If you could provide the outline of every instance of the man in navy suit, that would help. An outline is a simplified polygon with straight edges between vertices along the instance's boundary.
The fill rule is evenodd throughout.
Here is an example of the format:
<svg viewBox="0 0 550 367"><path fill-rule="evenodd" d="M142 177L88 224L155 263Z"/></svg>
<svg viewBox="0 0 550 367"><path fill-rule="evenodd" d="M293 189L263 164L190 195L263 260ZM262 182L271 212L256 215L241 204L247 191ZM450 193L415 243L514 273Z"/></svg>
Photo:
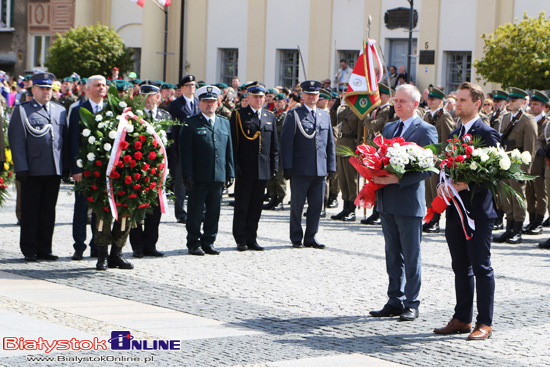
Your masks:
<svg viewBox="0 0 550 367"><path fill-rule="evenodd" d="M385 242L386 266L389 279L388 293L389 300L381 310L369 312L373 317L387 317L400 315L400 321L414 321L419 315L418 308L420 303L418 299L421 283L421 251L420 246L422 231L422 219L425 214L425 180L432 174L428 172L407 172L400 179L394 174L373 178L373 183L386 185L377 191L376 200L376 208L380 215ZM436 128L420 118L416 112L420 99L420 93L414 85L404 84L397 88L393 101L396 115L401 119L387 124L382 131L383 138L393 138L401 135L406 141L415 143L421 146L437 143L438 137Z"/></svg>
<svg viewBox="0 0 550 367"><path fill-rule="evenodd" d="M454 204L447 209L445 233L452 260L452 266L455 277L456 304L453 319L444 327L433 330L436 334L470 333L473 310L474 287L477 287L477 321L473 332L468 336L468 340L484 340L492 335L492 326L495 283L493 270L491 264L490 252L492 231L497 214L494 205L493 196L486 186L469 184L464 182L453 182L470 216L475 222L472 239L466 239L460 217ZM496 146L501 140L499 133L481 121L479 114L484 98L484 94L481 88L477 85L466 82L459 86L457 95L456 114L463 120L463 126L451 132L450 137L457 136L461 137L467 134L480 138L483 146ZM441 196L445 194L440 186L437 194Z"/></svg>
<svg viewBox="0 0 550 367"><path fill-rule="evenodd" d="M318 231L320 216L324 200L325 183L326 177L336 172L335 146L330 116L327 112L316 108L316 104L319 99L319 92L322 84L317 81L306 81L301 84L303 93L304 105L288 112L283 125L280 140L280 151L285 179L291 179L291 196L290 237L293 247L298 248L303 246L322 249L326 246L318 242L315 236ZM306 225L306 230L304 235L301 225L302 212L306 197L308 202Z"/></svg>
<svg viewBox="0 0 550 367"><path fill-rule="evenodd" d="M168 107L168 111L174 120L179 120L179 124L175 124L170 127L167 133L169 139L173 140L173 144L168 149L168 157L169 167L172 178L174 194L176 198L175 205L175 215L178 223L186 223L187 218L187 214L185 210L184 203L186 192L186 188L183 182L179 153L179 137L181 129L181 125L186 118L197 114L200 112L198 99L193 95L195 94L196 82L195 76L191 75L187 75L179 82L178 87L182 95L170 103Z"/></svg>

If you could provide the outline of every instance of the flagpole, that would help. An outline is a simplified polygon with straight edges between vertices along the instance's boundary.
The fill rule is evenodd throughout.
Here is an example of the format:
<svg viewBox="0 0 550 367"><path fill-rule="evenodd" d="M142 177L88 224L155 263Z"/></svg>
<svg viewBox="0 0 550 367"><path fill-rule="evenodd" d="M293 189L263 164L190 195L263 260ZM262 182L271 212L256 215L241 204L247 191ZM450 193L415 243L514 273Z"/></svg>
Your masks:
<svg viewBox="0 0 550 367"><path fill-rule="evenodd" d="M370 37L370 30L372 22L372 17L369 13L367 24L366 35L366 41L367 43ZM363 138L363 143L367 144L367 126L364 125ZM367 208L363 206L363 216L365 220L367 217ZM363 177L363 182L365 186L367 183L367 179ZM358 184L360 181L361 177L357 171L358 180ZM359 192L359 185L357 187L357 194L356 192L357 196Z"/></svg>
<svg viewBox="0 0 550 367"><path fill-rule="evenodd" d="M304 80L307 80L307 76L305 66L303 59L303 58L300 47L298 44L297 46L299 53L299 55L301 62L303 70L304 76Z"/></svg>

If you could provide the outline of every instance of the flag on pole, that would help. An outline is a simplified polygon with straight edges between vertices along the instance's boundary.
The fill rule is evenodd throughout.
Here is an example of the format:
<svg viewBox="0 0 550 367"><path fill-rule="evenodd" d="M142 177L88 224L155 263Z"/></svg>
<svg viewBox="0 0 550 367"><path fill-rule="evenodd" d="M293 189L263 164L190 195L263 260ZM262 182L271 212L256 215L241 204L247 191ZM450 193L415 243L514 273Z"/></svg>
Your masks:
<svg viewBox="0 0 550 367"><path fill-rule="evenodd" d="M130 0L134 3L138 5L143 8L145 4L145 0Z"/></svg>
<svg viewBox="0 0 550 367"><path fill-rule="evenodd" d="M359 118L363 119L375 108L380 105L380 97L378 89L378 83L382 79L383 73L383 67L377 52L375 45L376 41L370 39L363 42L363 47L350 77L348 87L344 97L344 101ZM375 69L375 62L377 63L378 69L378 74Z"/></svg>
<svg viewBox="0 0 550 367"><path fill-rule="evenodd" d="M161 6L162 5L163 7L167 7L171 5L171 0L158 0Z"/></svg>

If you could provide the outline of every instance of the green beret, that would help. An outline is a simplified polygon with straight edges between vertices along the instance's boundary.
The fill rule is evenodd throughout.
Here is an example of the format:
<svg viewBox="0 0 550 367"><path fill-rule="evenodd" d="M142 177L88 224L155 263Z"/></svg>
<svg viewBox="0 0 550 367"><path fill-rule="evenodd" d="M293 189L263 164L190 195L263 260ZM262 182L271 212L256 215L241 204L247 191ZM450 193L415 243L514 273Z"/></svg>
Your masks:
<svg viewBox="0 0 550 367"><path fill-rule="evenodd" d="M78 83L79 84L84 85L82 84L86 84L86 83L88 79L89 78L83 78L79 80Z"/></svg>
<svg viewBox="0 0 550 367"><path fill-rule="evenodd" d="M492 92L493 96L493 100L507 100L509 96L507 92L500 90L493 90Z"/></svg>
<svg viewBox="0 0 550 367"><path fill-rule="evenodd" d="M338 97L338 93L336 92L331 92L331 99L337 99Z"/></svg>
<svg viewBox="0 0 550 367"><path fill-rule="evenodd" d="M219 83L214 85L220 89L227 89L228 87L228 85L224 83Z"/></svg>
<svg viewBox="0 0 550 367"><path fill-rule="evenodd" d="M33 75L31 74L27 74L26 76L25 74L24 81L28 81L31 80L31 79Z"/></svg>
<svg viewBox="0 0 550 367"><path fill-rule="evenodd" d="M119 92L123 91L127 91L128 89L128 83L124 80L114 80L116 81L112 81Z"/></svg>
<svg viewBox="0 0 550 367"><path fill-rule="evenodd" d="M245 83L243 84L242 84L238 87L238 91L246 90L246 88L247 84Z"/></svg>
<svg viewBox="0 0 550 367"><path fill-rule="evenodd" d="M72 82L74 81L72 77L65 77L64 79L63 77L63 82Z"/></svg>
<svg viewBox="0 0 550 367"><path fill-rule="evenodd" d="M386 84L382 83L378 83L378 85L379 93L383 94L387 94L388 96L390 93L389 88Z"/></svg>
<svg viewBox="0 0 550 367"><path fill-rule="evenodd" d="M273 99L275 101L280 100L284 100L286 99L286 95L284 93L280 93L276 95L275 96Z"/></svg>
<svg viewBox="0 0 550 367"><path fill-rule="evenodd" d="M112 82L111 81L107 79L106 81L106 85L111 85Z"/></svg>
<svg viewBox="0 0 550 367"><path fill-rule="evenodd" d="M543 91L535 90L534 90L531 98L532 100L541 102L544 104L548 103L549 102L549 98L548 97Z"/></svg>
<svg viewBox="0 0 550 367"><path fill-rule="evenodd" d="M528 95L525 91L518 88L513 87L509 89L509 98L518 99L525 99L527 96Z"/></svg>
<svg viewBox="0 0 550 367"><path fill-rule="evenodd" d="M443 91L434 87L430 87L429 90L428 98L433 98L444 99L445 97L445 95Z"/></svg>
<svg viewBox="0 0 550 367"><path fill-rule="evenodd" d="M143 81L140 79L135 78L137 79L132 79L130 82L131 84L136 85L140 84Z"/></svg>
<svg viewBox="0 0 550 367"><path fill-rule="evenodd" d="M273 88L269 88L266 92L266 94L271 94L276 95L280 92L277 89Z"/></svg>
<svg viewBox="0 0 550 367"><path fill-rule="evenodd" d="M161 89L176 89L175 85L174 85L170 83L164 83L161 87Z"/></svg>
<svg viewBox="0 0 550 367"><path fill-rule="evenodd" d="M331 97L331 91L325 88L321 88L319 92L320 98L326 99L330 99Z"/></svg>

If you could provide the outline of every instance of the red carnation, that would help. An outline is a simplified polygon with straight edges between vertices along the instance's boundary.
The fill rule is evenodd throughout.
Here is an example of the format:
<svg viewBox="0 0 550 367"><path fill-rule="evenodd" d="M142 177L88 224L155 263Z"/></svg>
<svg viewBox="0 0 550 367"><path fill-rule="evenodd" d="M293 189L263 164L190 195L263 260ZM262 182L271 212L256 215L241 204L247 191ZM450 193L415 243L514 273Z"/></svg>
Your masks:
<svg viewBox="0 0 550 367"><path fill-rule="evenodd" d="M136 181L140 179L141 177L142 176L138 173L137 172L134 176L134 180L136 180Z"/></svg>
<svg viewBox="0 0 550 367"><path fill-rule="evenodd" d="M125 163L129 163L132 159L133 158L129 155L125 155L123 158L123 159Z"/></svg>
<svg viewBox="0 0 550 367"><path fill-rule="evenodd" d="M84 176L86 177L90 176L90 171L87 170L83 172Z"/></svg>
<svg viewBox="0 0 550 367"><path fill-rule="evenodd" d="M462 155L458 155L455 159L455 161L459 163L464 162L464 156Z"/></svg>
<svg viewBox="0 0 550 367"><path fill-rule="evenodd" d="M134 191L135 190L139 190L141 187L141 185L139 184L137 184L133 186Z"/></svg>
<svg viewBox="0 0 550 367"><path fill-rule="evenodd" d="M99 188L97 186L92 184L91 187L93 190L97 190Z"/></svg>
<svg viewBox="0 0 550 367"><path fill-rule="evenodd" d="M154 175L156 173L156 169L154 168L152 168L150 172L152 172L150 173Z"/></svg>
<svg viewBox="0 0 550 367"><path fill-rule="evenodd" d="M121 206L121 203L120 202L116 202L115 204L117 207Z"/></svg>
<svg viewBox="0 0 550 367"><path fill-rule="evenodd" d="M150 152L148 156L148 157L150 160L154 160L157 156L155 152Z"/></svg>
<svg viewBox="0 0 550 367"><path fill-rule="evenodd" d="M126 204L122 204L122 207L127 207L129 205Z"/></svg>
<svg viewBox="0 0 550 367"><path fill-rule="evenodd" d="M156 182L152 182L150 185L150 188L153 189L157 186L157 183Z"/></svg>
<svg viewBox="0 0 550 367"><path fill-rule="evenodd" d="M110 208L105 206L102 208L107 212L111 211L110 210Z"/></svg>
<svg viewBox="0 0 550 367"><path fill-rule="evenodd" d="M98 171L94 171L94 173L93 173L95 177L100 177L100 173Z"/></svg>
<svg viewBox="0 0 550 367"><path fill-rule="evenodd" d="M124 182L127 184L131 184L132 182L132 177L130 176L126 176Z"/></svg>
<svg viewBox="0 0 550 367"><path fill-rule="evenodd" d="M120 160L119 159L116 163L116 166L120 168L123 168L124 167L124 163Z"/></svg>
<svg viewBox="0 0 550 367"><path fill-rule="evenodd" d="M102 162L98 160L96 160L95 164L97 164L95 165L99 167L102 166Z"/></svg>
<svg viewBox="0 0 550 367"><path fill-rule="evenodd" d="M390 158L386 156L384 156L383 158L382 156L382 161L383 165L388 165L390 162Z"/></svg>
<svg viewBox="0 0 550 367"><path fill-rule="evenodd" d="M163 164L162 162L159 166L159 170L163 170L165 166L164 162Z"/></svg>
<svg viewBox="0 0 550 367"><path fill-rule="evenodd" d="M114 170L112 170L110 177L114 179L116 179L120 177L120 174Z"/></svg>
<svg viewBox="0 0 550 367"><path fill-rule="evenodd" d="M91 203L95 202L94 201L93 197L87 197L87 200Z"/></svg>
<svg viewBox="0 0 550 367"><path fill-rule="evenodd" d="M132 160L129 165L130 168L134 168L137 164L138 163L134 160Z"/></svg>
<svg viewBox="0 0 550 367"><path fill-rule="evenodd" d="M140 148L141 150L142 145L143 144L139 141L136 141L134 145L135 149L139 150Z"/></svg>
<svg viewBox="0 0 550 367"><path fill-rule="evenodd" d="M150 166L149 164L145 164L142 166L142 170L145 171L149 170Z"/></svg>
<svg viewBox="0 0 550 367"><path fill-rule="evenodd" d="M127 141L121 141L120 144L121 148L124 149L128 148L129 144Z"/></svg>
<svg viewBox="0 0 550 367"><path fill-rule="evenodd" d="M138 153L137 151L134 155L134 158L137 160L141 160L143 156L143 154L142 153L138 151Z"/></svg>
<svg viewBox="0 0 550 367"><path fill-rule="evenodd" d="M154 139L152 143L154 147L157 147L158 145L157 141L155 140Z"/></svg>
<svg viewBox="0 0 550 367"><path fill-rule="evenodd" d="M4 184L2 183L4 182L2 178L0 176L0 184Z"/></svg>
<svg viewBox="0 0 550 367"><path fill-rule="evenodd" d="M474 147L468 146L466 148L466 152L469 156L470 155L472 154L474 149L472 148Z"/></svg>
<svg viewBox="0 0 550 367"><path fill-rule="evenodd" d="M143 135L139 135L139 137L138 137L141 142L145 142L146 141L146 137Z"/></svg>
<svg viewBox="0 0 550 367"><path fill-rule="evenodd" d="M137 198L137 195L135 194L131 194L127 196L130 198Z"/></svg>
<svg viewBox="0 0 550 367"><path fill-rule="evenodd" d="M119 191L118 194L119 196L123 196L127 193L124 191Z"/></svg>
<svg viewBox="0 0 550 367"><path fill-rule="evenodd" d="M8 177L11 177L12 176L12 172L11 171L8 173Z"/></svg>
<svg viewBox="0 0 550 367"><path fill-rule="evenodd" d="M141 208L149 207L150 205L150 203L145 203L147 204L142 204L138 206L138 209L143 209Z"/></svg>
<svg viewBox="0 0 550 367"><path fill-rule="evenodd" d="M149 177L145 177L144 180L145 184L146 183L150 181L150 178Z"/></svg>

